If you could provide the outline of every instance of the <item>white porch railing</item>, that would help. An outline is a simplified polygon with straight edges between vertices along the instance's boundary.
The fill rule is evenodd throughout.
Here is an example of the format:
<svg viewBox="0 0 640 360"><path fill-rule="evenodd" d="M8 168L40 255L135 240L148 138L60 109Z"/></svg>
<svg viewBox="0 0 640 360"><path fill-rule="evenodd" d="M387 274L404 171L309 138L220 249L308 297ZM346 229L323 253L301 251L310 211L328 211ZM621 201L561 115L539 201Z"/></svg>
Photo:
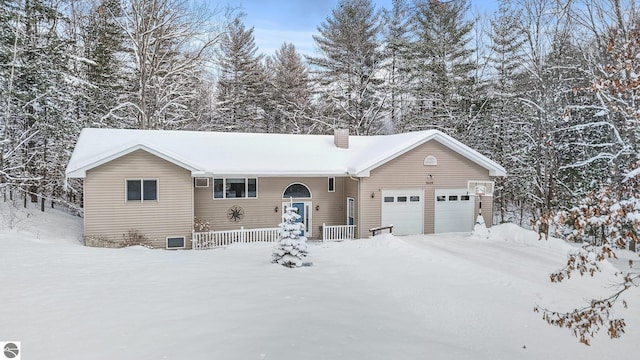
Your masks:
<svg viewBox="0 0 640 360"><path fill-rule="evenodd" d="M355 235L356 225L329 225L323 224L322 228L323 234L322 241L329 241L344 240L355 239Z"/></svg>
<svg viewBox="0 0 640 360"><path fill-rule="evenodd" d="M227 246L234 243L246 243L269 242L277 242L279 237L278 234L279 228L245 229L242 227L236 230L201 232L192 232L192 249L208 249L218 247Z"/></svg>

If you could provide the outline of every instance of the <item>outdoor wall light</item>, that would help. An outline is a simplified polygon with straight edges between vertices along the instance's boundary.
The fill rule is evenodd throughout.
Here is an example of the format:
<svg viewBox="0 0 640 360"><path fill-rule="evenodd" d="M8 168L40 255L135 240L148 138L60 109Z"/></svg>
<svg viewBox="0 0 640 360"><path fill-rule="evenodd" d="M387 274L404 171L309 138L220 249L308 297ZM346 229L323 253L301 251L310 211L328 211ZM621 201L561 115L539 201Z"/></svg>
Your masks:
<svg viewBox="0 0 640 360"><path fill-rule="evenodd" d="M316 211L319 211L320 208L318 204L315 208Z"/></svg>
<svg viewBox="0 0 640 360"><path fill-rule="evenodd" d="M372 191L371 196L372 199L375 198L375 192L373 192Z"/></svg>
<svg viewBox="0 0 640 360"><path fill-rule="evenodd" d="M275 206L274 212L277 213L278 211L278 206Z"/></svg>

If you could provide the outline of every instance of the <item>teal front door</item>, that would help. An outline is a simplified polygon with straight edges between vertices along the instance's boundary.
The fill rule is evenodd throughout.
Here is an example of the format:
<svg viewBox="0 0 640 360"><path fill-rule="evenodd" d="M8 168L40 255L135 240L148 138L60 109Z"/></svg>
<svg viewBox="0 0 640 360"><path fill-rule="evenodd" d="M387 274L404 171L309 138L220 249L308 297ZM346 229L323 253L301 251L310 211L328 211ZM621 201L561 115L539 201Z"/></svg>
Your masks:
<svg viewBox="0 0 640 360"><path fill-rule="evenodd" d="M296 222L305 223L304 218L305 220L305 204L303 203L293 203L292 206L298 210L297 212L300 216L297 220ZM303 236L305 236L304 228L303 226L303 230L300 235Z"/></svg>

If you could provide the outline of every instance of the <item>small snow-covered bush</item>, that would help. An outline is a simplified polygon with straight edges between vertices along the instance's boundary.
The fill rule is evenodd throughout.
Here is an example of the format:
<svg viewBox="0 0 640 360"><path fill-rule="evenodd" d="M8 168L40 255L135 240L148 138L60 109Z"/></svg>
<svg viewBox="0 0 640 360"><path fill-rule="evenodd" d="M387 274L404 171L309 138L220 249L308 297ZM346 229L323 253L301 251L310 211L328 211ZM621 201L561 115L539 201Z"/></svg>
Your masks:
<svg viewBox="0 0 640 360"><path fill-rule="evenodd" d="M136 229L130 229L127 234L123 234L123 247L136 246L142 246L152 248L150 241L147 237Z"/></svg>
<svg viewBox="0 0 640 360"><path fill-rule="evenodd" d="M197 232L207 232L211 231L211 227L209 222L198 218L194 216L194 231Z"/></svg>
<svg viewBox="0 0 640 360"><path fill-rule="evenodd" d="M300 236L304 228L304 224L300 222L296 222L301 216L296 213L297 209L292 207L288 207L282 216L283 222L279 224L279 240L274 249L272 255L272 262L277 263L290 268L303 266L303 261L306 257L308 253L306 242L306 237Z"/></svg>

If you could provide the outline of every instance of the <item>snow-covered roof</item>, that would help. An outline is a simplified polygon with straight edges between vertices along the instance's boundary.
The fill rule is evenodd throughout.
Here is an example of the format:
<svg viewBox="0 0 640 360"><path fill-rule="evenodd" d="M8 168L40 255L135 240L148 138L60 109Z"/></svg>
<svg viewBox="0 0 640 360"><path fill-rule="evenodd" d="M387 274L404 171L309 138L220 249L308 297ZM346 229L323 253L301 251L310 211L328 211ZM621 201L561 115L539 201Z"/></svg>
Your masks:
<svg viewBox="0 0 640 360"><path fill-rule="evenodd" d="M343 176L366 177L375 168L430 140L437 141L488 170L491 176L506 176L505 168L449 136L437 130L430 130L392 135L364 136L349 136L349 149L335 147L333 135L300 135L150 130L104 129L87 128L82 130L66 170L67 178L82 178L86 176L86 171L137 150L142 149L190 171L195 176Z"/></svg>

